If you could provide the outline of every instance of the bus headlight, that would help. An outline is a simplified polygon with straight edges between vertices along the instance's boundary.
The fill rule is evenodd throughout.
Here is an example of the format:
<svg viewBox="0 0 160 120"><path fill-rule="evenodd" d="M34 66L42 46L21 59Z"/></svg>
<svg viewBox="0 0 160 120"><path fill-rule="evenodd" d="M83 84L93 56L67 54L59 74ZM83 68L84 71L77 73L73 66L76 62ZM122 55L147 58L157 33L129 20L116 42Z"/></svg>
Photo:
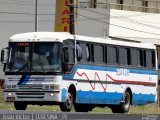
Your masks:
<svg viewBox="0 0 160 120"><path fill-rule="evenodd" d="M50 96L54 96L54 93L50 93Z"/></svg>
<svg viewBox="0 0 160 120"><path fill-rule="evenodd" d="M6 95L11 96L12 96L12 93L9 93Z"/></svg>

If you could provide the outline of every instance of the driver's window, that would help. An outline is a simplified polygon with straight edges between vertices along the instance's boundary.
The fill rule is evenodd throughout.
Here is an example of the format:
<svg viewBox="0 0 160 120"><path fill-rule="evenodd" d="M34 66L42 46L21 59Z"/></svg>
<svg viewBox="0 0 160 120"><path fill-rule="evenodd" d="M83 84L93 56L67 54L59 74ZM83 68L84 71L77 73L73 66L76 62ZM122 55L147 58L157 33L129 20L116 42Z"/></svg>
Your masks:
<svg viewBox="0 0 160 120"><path fill-rule="evenodd" d="M9 69L12 70L18 70L24 67L26 67L22 70L29 70L29 66L28 65L30 64L29 59L29 47L19 47L17 48L15 47L11 49L11 55L10 60L8 66Z"/></svg>

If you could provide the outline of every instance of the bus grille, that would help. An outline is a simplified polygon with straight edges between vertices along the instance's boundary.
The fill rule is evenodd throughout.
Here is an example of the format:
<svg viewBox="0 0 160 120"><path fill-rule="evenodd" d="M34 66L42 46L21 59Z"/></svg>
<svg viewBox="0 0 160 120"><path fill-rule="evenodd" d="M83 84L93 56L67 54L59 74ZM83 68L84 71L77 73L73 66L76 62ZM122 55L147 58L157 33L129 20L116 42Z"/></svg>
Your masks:
<svg viewBox="0 0 160 120"><path fill-rule="evenodd" d="M19 98L21 99L25 98L23 99L27 98L31 98L36 99L36 98L39 99L43 99L45 94L46 93L36 92L23 92L19 93L16 93L18 99Z"/></svg>
<svg viewBox="0 0 160 120"><path fill-rule="evenodd" d="M19 89L43 89L43 85L19 85L19 87L18 85Z"/></svg>

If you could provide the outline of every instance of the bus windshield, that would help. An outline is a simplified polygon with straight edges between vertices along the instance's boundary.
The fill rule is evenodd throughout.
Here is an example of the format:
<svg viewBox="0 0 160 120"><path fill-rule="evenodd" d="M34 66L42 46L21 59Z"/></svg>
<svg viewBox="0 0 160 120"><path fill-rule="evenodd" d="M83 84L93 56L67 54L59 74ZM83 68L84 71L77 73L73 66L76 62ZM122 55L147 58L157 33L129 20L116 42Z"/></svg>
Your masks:
<svg viewBox="0 0 160 120"><path fill-rule="evenodd" d="M61 70L61 55L62 45L59 43L35 43L33 49L32 66L32 71L39 72L43 71L44 72L57 72Z"/></svg>
<svg viewBox="0 0 160 120"><path fill-rule="evenodd" d="M10 50L9 59L6 67L6 71L11 72L17 71L20 72L56 72L60 72L62 67L61 66L61 55L62 47L61 43L53 43L41 42L39 43L10 43Z"/></svg>

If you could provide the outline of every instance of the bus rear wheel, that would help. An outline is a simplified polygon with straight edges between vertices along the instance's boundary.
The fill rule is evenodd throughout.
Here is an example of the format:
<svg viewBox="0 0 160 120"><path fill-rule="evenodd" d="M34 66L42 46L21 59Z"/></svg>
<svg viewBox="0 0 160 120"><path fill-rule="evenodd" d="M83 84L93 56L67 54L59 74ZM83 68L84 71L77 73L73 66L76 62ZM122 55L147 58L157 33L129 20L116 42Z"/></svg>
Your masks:
<svg viewBox="0 0 160 120"><path fill-rule="evenodd" d="M111 107L113 113L122 113L129 112L131 100L131 96L129 92L127 91L126 91L123 98L123 103L120 105L115 105Z"/></svg>
<svg viewBox="0 0 160 120"><path fill-rule="evenodd" d="M26 110L27 106L27 104L23 102L16 101L15 103L14 101L14 106L16 110Z"/></svg>
<svg viewBox="0 0 160 120"><path fill-rule="evenodd" d="M70 91L68 91L67 97L66 101L60 104L60 107L61 111L68 112L70 112L73 106L74 102L74 96L72 92Z"/></svg>

